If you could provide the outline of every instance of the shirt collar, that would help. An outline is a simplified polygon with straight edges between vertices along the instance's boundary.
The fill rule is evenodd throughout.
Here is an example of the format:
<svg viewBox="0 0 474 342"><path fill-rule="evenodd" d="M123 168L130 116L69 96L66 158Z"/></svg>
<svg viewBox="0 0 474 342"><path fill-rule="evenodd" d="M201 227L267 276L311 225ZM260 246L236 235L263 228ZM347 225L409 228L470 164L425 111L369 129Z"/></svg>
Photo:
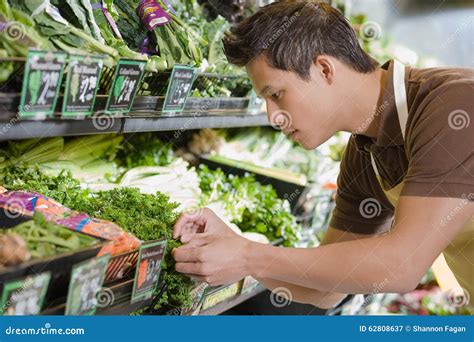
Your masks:
<svg viewBox="0 0 474 342"><path fill-rule="evenodd" d="M354 137L358 150L367 150L371 145L375 145L379 147L402 145L404 144L403 138L399 122L395 103L393 81L394 62L391 60L382 65L381 68L387 71L385 83L383 89L382 100L376 111L377 115L381 115L381 119L377 137L373 139L363 135L358 134L354 134ZM407 84L406 78L405 83Z"/></svg>

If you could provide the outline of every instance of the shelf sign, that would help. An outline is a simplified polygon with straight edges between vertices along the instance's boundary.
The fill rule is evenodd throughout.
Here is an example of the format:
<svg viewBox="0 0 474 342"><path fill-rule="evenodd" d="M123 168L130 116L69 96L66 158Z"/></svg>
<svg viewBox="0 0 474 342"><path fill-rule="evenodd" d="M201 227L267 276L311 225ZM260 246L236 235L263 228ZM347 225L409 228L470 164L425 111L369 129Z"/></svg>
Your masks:
<svg viewBox="0 0 474 342"><path fill-rule="evenodd" d="M64 69L66 61L67 54L60 52L32 51L28 52L25 68L22 87L22 91L19 110L20 117L41 117L52 116L55 109Z"/></svg>
<svg viewBox="0 0 474 342"><path fill-rule="evenodd" d="M114 77L111 88L110 87L106 107L106 112L110 114L127 113L131 110L132 105L143 78L145 69L146 61L125 59L120 59L117 64Z"/></svg>
<svg viewBox="0 0 474 342"><path fill-rule="evenodd" d="M107 254L100 257L94 258L75 265L72 269L67 298L65 314L68 315L93 315L98 307L97 295L102 287L109 259L109 255Z"/></svg>
<svg viewBox="0 0 474 342"><path fill-rule="evenodd" d="M92 56L70 55L69 60L64 96L62 112L63 116L87 116L92 113L99 84L103 63L103 56Z"/></svg>
<svg viewBox="0 0 474 342"><path fill-rule="evenodd" d="M51 277L51 272L45 272L39 274L10 282L4 284L1 304L0 313L4 315L36 315L40 313Z"/></svg>
<svg viewBox="0 0 474 342"><path fill-rule="evenodd" d="M249 95L249 103L247 109L247 113L250 114L261 114L265 109L264 105L265 103L263 99L264 98L259 97L254 90L251 90L250 94Z"/></svg>
<svg viewBox="0 0 474 342"><path fill-rule="evenodd" d="M161 262L165 253L166 245L166 240L160 241L142 245L139 250L138 262L136 268L135 277L131 299L132 303L142 300L145 300L151 298L158 284L161 267Z"/></svg>
<svg viewBox="0 0 474 342"><path fill-rule="evenodd" d="M183 112L185 105L193 84L195 76L195 69L191 67L182 65L175 65L172 72L169 83L163 107L162 112L166 113L171 112Z"/></svg>

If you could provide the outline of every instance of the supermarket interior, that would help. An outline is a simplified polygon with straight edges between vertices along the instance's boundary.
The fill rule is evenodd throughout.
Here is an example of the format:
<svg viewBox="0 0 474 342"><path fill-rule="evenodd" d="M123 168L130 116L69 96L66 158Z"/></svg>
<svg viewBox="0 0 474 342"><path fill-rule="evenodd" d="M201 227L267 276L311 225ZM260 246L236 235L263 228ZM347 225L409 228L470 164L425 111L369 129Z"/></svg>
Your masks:
<svg viewBox="0 0 474 342"><path fill-rule="evenodd" d="M408 0L247 1L191 0L0 0L0 315L326 315L472 315L474 244L474 158L472 90L474 86L474 2L467 0L438 1ZM408 108L408 128L400 133L401 144L383 150L371 130L398 126L397 113L401 116L396 83L400 74ZM383 237L391 235L394 244L403 238L403 222L416 222L431 213L444 216L428 224L445 235L412 243L426 233L421 227L404 249L389 249ZM264 87L263 79L312 87L304 97L290 96L291 91ZM379 105L366 120L353 123L348 114L368 108L372 88L382 93L374 96ZM359 78L380 75L387 85L355 86ZM388 197L399 185L404 186L397 205ZM360 57L374 67L360 72L356 64ZM425 92L437 93L441 86L450 87L433 101ZM366 164L360 170L350 169L349 162L357 160ZM320 116L326 110L335 110L338 118ZM315 34L311 25L329 25ZM344 89L338 96L328 92L337 87ZM362 174L367 170L374 177L372 182ZM317 36L313 45L304 35ZM396 217L411 212L406 221ZM441 128L434 122L447 119ZM350 86L355 94L345 97Z"/></svg>

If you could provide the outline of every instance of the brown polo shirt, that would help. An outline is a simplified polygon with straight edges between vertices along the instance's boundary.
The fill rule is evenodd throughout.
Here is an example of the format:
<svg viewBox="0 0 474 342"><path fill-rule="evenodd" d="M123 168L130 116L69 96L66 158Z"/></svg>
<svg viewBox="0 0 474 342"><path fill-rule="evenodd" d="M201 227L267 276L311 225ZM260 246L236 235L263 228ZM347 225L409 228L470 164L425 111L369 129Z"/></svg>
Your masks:
<svg viewBox="0 0 474 342"><path fill-rule="evenodd" d="M406 67L405 80L407 93L408 115L405 142L403 140L394 99L393 78L393 62L388 62L381 67L387 70L387 74L383 97L376 112L381 118L378 136L374 139L361 135L351 135L339 171L336 205L330 224L333 228L364 234L382 233L390 229L393 220L394 208L387 199L375 175L370 158L372 152L381 177L390 189L405 180L401 195L432 197L472 198L474 191L474 69L452 68L431 68L423 69Z"/></svg>

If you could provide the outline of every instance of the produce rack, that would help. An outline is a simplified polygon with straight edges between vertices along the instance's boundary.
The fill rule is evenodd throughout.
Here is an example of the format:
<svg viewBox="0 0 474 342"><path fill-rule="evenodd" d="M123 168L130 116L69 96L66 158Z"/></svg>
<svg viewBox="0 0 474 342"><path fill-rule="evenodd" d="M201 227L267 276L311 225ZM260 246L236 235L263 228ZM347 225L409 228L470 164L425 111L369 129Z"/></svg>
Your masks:
<svg viewBox="0 0 474 342"><path fill-rule="evenodd" d="M183 112L175 115L164 115L161 111L165 98L164 95L170 75L165 73L160 76L148 74L144 78L148 89L155 89L147 94L143 88L139 90L130 112L125 115L117 116L93 115L91 117L67 118L59 116L62 94L58 99L57 112L53 117L41 119L18 118L17 111L20 101L19 86L22 80L19 72L9 80L8 84L4 84L0 93L0 141L53 137L86 135L108 133L122 134L127 133L161 131L183 131L204 128L223 128L261 126L269 125L266 113L248 114L249 97L231 97L211 98L189 97ZM149 309L159 297L132 302L131 299L134 282L133 276L135 263L124 278L116 280L110 279L124 266L119 263L115 268L109 266L103 288L107 289L112 294L113 302L101 305L100 301L95 315L129 315L141 310ZM242 293L242 282L233 285L237 290L232 294L201 311L200 315L214 315L223 313L231 308L264 291L264 287L256 286ZM103 83L96 98L94 113L101 113L105 107L108 96L104 90L110 83L109 75L113 75L113 68L104 71ZM42 315L61 315L65 313L66 297L61 297L43 306ZM194 83L195 87L202 90L220 78L215 74L198 75ZM205 298L226 290L226 286L210 289L210 294L206 293ZM133 259L136 264L136 255L129 255ZM18 63L25 62L19 58Z"/></svg>

